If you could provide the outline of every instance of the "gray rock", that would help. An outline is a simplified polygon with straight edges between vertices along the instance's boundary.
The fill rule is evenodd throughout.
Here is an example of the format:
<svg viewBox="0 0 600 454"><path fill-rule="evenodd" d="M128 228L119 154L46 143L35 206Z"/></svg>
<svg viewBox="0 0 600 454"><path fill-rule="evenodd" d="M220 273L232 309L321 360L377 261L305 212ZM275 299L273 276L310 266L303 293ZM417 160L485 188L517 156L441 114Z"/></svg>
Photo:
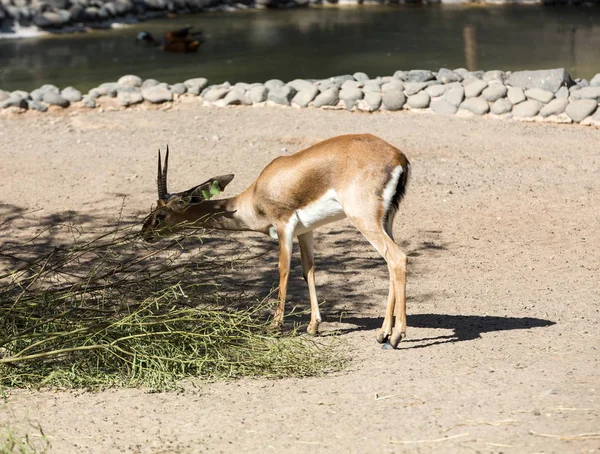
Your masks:
<svg viewBox="0 0 600 454"><path fill-rule="evenodd" d="M341 88L342 90L347 89L357 89L361 88L364 84L360 82L353 80L352 81L348 80L349 81L345 81L341 86Z"/></svg>
<svg viewBox="0 0 600 454"><path fill-rule="evenodd" d="M508 100L512 103L510 104L516 105L526 100L527 99L524 93L523 89L522 89L518 87L508 87L507 96Z"/></svg>
<svg viewBox="0 0 600 454"><path fill-rule="evenodd" d="M458 69L454 69L454 73L455 72L459 74L464 78L465 78L469 75L469 71L465 68L456 68Z"/></svg>
<svg viewBox="0 0 600 454"><path fill-rule="evenodd" d="M11 94L8 98L1 102L0 103L0 109L2 109L10 107L16 107L24 109L28 109L28 104L27 100L22 98L23 97L12 95Z"/></svg>
<svg viewBox="0 0 600 454"><path fill-rule="evenodd" d="M424 90L431 96L429 97L439 97L441 96L447 91L448 85L433 85L428 87Z"/></svg>
<svg viewBox="0 0 600 454"><path fill-rule="evenodd" d="M377 92L367 92L362 100L358 101L357 108L362 111L369 112L373 112L379 109L382 101L382 97L381 93Z"/></svg>
<svg viewBox="0 0 600 454"><path fill-rule="evenodd" d="M555 93L555 97L559 99L567 99L569 96L569 89L566 87L562 87Z"/></svg>
<svg viewBox="0 0 600 454"><path fill-rule="evenodd" d="M88 96L85 96L82 101L84 106L87 108L94 108L96 107L96 103L94 99Z"/></svg>
<svg viewBox="0 0 600 454"><path fill-rule="evenodd" d="M465 95L466 98L478 97L488 86L488 83L482 80L475 78L473 81L464 87Z"/></svg>
<svg viewBox="0 0 600 454"><path fill-rule="evenodd" d="M575 81L576 85L580 87L581 88L589 87L590 85L589 81L585 80L587 79L576 78Z"/></svg>
<svg viewBox="0 0 600 454"><path fill-rule="evenodd" d="M160 82L158 80L154 79L145 79L141 86L142 90L143 89L159 85Z"/></svg>
<svg viewBox="0 0 600 454"><path fill-rule="evenodd" d="M253 85L248 83L241 82L237 82L234 86L234 88L239 88L245 90L243 91L248 91L249 89L253 87Z"/></svg>
<svg viewBox="0 0 600 454"><path fill-rule="evenodd" d="M490 112L496 115L502 115L508 113L512 110L512 105L508 99L504 98L500 98L493 103L490 108Z"/></svg>
<svg viewBox="0 0 600 454"><path fill-rule="evenodd" d="M43 99L42 99L44 103L51 105L56 105L64 108L69 107L70 104L69 100L65 99L62 95L53 91L49 91L44 94Z"/></svg>
<svg viewBox="0 0 600 454"><path fill-rule="evenodd" d="M463 80L463 76L449 69L445 68L440 68L437 74L436 79L443 84L447 84L453 82L460 82Z"/></svg>
<svg viewBox="0 0 600 454"><path fill-rule="evenodd" d="M488 102L492 103L499 99L507 96L507 90L506 86L500 83L494 83L489 85L486 89L484 89L482 93L482 97Z"/></svg>
<svg viewBox="0 0 600 454"><path fill-rule="evenodd" d="M503 83L504 83L506 77L504 72L499 70L492 70L484 73L483 78L483 80L487 82L496 81Z"/></svg>
<svg viewBox="0 0 600 454"><path fill-rule="evenodd" d="M253 103L261 103L267 101L268 89L263 85L259 85L253 87L248 91L247 96L249 100Z"/></svg>
<svg viewBox="0 0 600 454"><path fill-rule="evenodd" d="M134 90L135 87L129 87L129 90L125 90L121 91L117 94L117 102L121 105L127 107L131 105L142 103L144 99L140 90L138 89Z"/></svg>
<svg viewBox="0 0 600 454"><path fill-rule="evenodd" d="M235 105L250 105L251 101L246 97L246 90L240 87L236 87L231 90L227 94L222 100L218 101L219 104L224 106Z"/></svg>
<svg viewBox="0 0 600 454"><path fill-rule="evenodd" d="M391 81L383 83L381 87L381 91L384 92L390 89L395 90L399 90L403 91L405 87L404 83L397 79L392 79Z"/></svg>
<svg viewBox="0 0 600 454"><path fill-rule="evenodd" d="M105 96L116 97L117 94L120 87L117 82L109 82L107 83L103 83L95 89L100 93L101 96Z"/></svg>
<svg viewBox="0 0 600 454"><path fill-rule="evenodd" d="M333 80L329 79L325 79L318 82L317 84L320 91L324 91L330 88L334 87L339 88L339 87Z"/></svg>
<svg viewBox="0 0 600 454"><path fill-rule="evenodd" d="M407 76L405 71L404 71L399 70L394 73L393 78L401 81L405 81L407 80Z"/></svg>
<svg viewBox="0 0 600 454"><path fill-rule="evenodd" d="M34 89L30 94L31 99L38 102L42 101L44 93L46 92L41 89ZM2 93L0 90L0 102L2 99Z"/></svg>
<svg viewBox="0 0 600 454"><path fill-rule="evenodd" d="M457 111L457 107L449 102L443 99L439 99L431 102L430 107L432 111L439 114L448 115L454 115Z"/></svg>
<svg viewBox="0 0 600 454"><path fill-rule="evenodd" d="M92 99L96 99L100 97L101 95L100 93L96 88L92 89L88 92L87 97L91 98Z"/></svg>
<svg viewBox="0 0 600 454"><path fill-rule="evenodd" d="M27 101L28 107L31 110L35 110L41 112L46 112L48 109L48 107L38 101L32 99Z"/></svg>
<svg viewBox="0 0 600 454"><path fill-rule="evenodd" d="M173 100L173 95L169 89L159 84L155 86L142 89L142 95L145 100L155 104L167 102Z"/></svg>
<svg viewBox="0 0 600 454"><path fill-rule="evenodd" d="M564 98L557 98L552 100L546 105L542 107L539 113L543 118L547 117L551 115L557 115L562 114L565 110L568 104L568 100Z"/></svg>
<svg viewBox="0 0 600 454"><path fill-rule="evenodd" d="M536 116L539 112L542 106L541 102L534 100L527 100L514 106L512 112L513 116L519 118L530 118Z"/></svg>
<svg viewBox="0 0 600 454"><path fill-rule="evenodd" d="M414 95L408 97L406 104L410 107L414 109L423 108L427 108L430 103L430 96L424 90Z"/></svg>
<svg viewBox="0 0 600 454"><path fill-rule="evenodd" d="M10 97L10 93L3 90L0 90L0 102L1 102L9 98Z"/></svg>
<svg viewBox="0 0 600 454"><path fill-rule="evenodd" d="M230 88L228 87L216 86L212 86L209 90L205 92L203 96L203 100L210 102L215 102L223 98L229 92ZM150 87L153 88L155 87Z"/></svg>
<svg viewBox="0 0 600 454"><path fill-rule="evenodd" d="M177 83L175 84L170 86L169 88L172 93L175 94L181 95L186 93L187 92L187 88L185 84L183 83Z"/></svg>
<svg viewBox="0 0 600 454"><path fill-rule="evenodd" d="M61 95L70 102L76 102L81 101L82 97L82 95L80 91L70 86L68 87L67 87L61 91Z"/></svg>
<svg viewBox="0 0 600 454"><path fill-rule="evenodd" d="M344 82L349 80L353 81L355 80L353 76L348 74L344 75L336 76L332 78L331 78L335 84L338 88L341 87Z"/></svg>
<svg viewBox="0 0 600 454"><path fill-rule="evenodd" d="M449 90L443 95L443 99L457 107L461 104L464 98L464 88L460 85Z"/></svg>
<svg viewBox="0 0 600 454"><path fill-rule="evenodd" d="M298 92L299 92L303 90L312 90L312 89L315 85L312 83L308 81L301 79L296 79L286 84L292 87Z"/></svg>
<svg viewBox="0 0 600 454"><path fill-rule="evenodd" d="M141 78L139 76L133 75L125 75L118 79L117 83L122 87L141 87L143 82Z"/></svg>
<svg viewBox="0 0 600 454"><path fill-rule="evenodd" d="M51 28L59 28L63 26L68 22L63 15L58 12L52 11L47 11L36 15L33 20L34 24L38 27L46 29Z"/></svg>
<svg viewBox="0 0 600 454"><path fill-rule="evenodd" d="M600 73L597 73L590 81L590 86L597 87L595 86L600 86Z"/></svg>
<svg viewBox="0 0 600 454"><path fill-rule="evenodd" d="M331 87L326 90L318 95L311 104L315 107L330 106L336 106L339 100L339 89L336 87Z"/></svg>
<svg viewBox="0 0 600 454"><path fill-rule="evenodd" d="M344 104L347 110L351 110L356 105L357 101L361 100L364 96L363 91L359 88L353 87L348 88L343 88L339 93L339 98Z"/></svg>
<svg viewBox="0 0 600 454"><path fill-rule="evenodd" d="M597 110L598 106L598 102L592 99L582 99L571 102L566 106L565 112L573 121L578 123L582 121L589 116L593 114Z"/></svg>
<svg viewBox="0 0 600 454"><path fill-rule="evenodd" d="M193 92L195 94L199 94L203 89L207 87L209 81L205 78L191 78L193 79L188 79L183 82L189 92Z"/></svg>
<svg viewBox="0 0 600 454"><path fill-rule="evenodd" d="M430 80L435 79L435 75L431 71L425 70L410 70L404 74L404 80L408 82L426 82Z"/></svg>
<svg viewBox="0 0 600 454"><path fill-rule="evenodd" d="M557 69L530 71L517 71L510 74L506 80L506 84L514 87L518 87L523 89L534 88L540 88L554 93L562 86L570 87L574 83L570 76L564 68Z"/></svg>
<svg viewBox="0 0 600 454"><path fill-rule="evenodd" d="M600 102L600 86L588 86L590 87L585 87L575 91L571 92L571 97L573 100L586 99L593 99Z"/></svg>
<svg viewBox="0 0 600 454"><path fill-rule="evenodd" d="M369 76L366 73L362 72L357 72L353 74L353 76L356 81L363 82L369 80Z"/></svg>
<svg viewBox="0 0 600 454"><path fill-rule="evenodd" d="M402 109L402 108L406 102L406 97L401 89L388 89L383 92L382 97L382 101L383 107L387 110L394 111Z"/></svg>
<svg viewBox="0 0 600 454"><path fill-rule="evenodd" d="M368 92L374 92L379 93L381 90L381 85L380 81L374 80L369 80L364 83L363 88L363 92L367 93Z"/></svg>
<svg viewBox="0 0 600 454"><path fill-rule="evenodd" d="M297 94L297 90L292 87L287 85L276 87L277 84L270 84L276 88L271 89L269 87L268 99L273 102L279 104L289 106L291 103L292 98Z"/></svg>
<svg viewBox="0 0 600 454"><path fill-rule="evenodd" d="M482 115L488 113L490 109L488 102L485 99L478 97L474 98L468 98L463 101L459 107L461 109L469 111L476 115Z"/></svg>
<svg viewBox="0 0 600 454"><path fill-rule="evenodd" d="M292 99L292 103L300 107L308 107L309 103L313 101L319 92L318 88L313 85L313 86L304 90L299 91Z"/></svg>
<svg viewBox="0 0 600 454"><path fill-rule="evenodd" d="M16 90L11 93L11 96L19 97L26 100L31 99L29 92L28 92L21 90Z"/></svg>
<svg viewBox="0 0 600 454"><path fill-rule="evenodd" d="M535 88L525 90L525 94L527 98L531 99L536 100L545 104L549 103L554 97L553 93L546 90Z"/></svg>
<svg viewBox="0 0 600 454"><path fill-rule="evenodd" d="M477 70L479 71L469 71L469 75L477 78L483 80L483 79L485 72L481 70Z"/></svg>
<svg viewBox="0 0 600 454"><path fill-rule="evenodd" d="M482 79L475 77L471 75L467 75L464 79L462 83L463 86L465 87L475 82L482 82ZM486 82L486 88L488 84Z"/></svg>
<svg viewBox="0 0 600 454"><path fill-rule="evenodd" d="M264 85L270 91L275 89L284 87L285 85L286 84L282 81L278 79L272 79L267 81L266 81Z"/></svg>
<svg viewBox="0 0 600 454"><path fill-rule="evenodd" d="M423 82L409 82L405 84L404 90L406 95L410 96L415 94L427 88L427 84Z"/></svg>

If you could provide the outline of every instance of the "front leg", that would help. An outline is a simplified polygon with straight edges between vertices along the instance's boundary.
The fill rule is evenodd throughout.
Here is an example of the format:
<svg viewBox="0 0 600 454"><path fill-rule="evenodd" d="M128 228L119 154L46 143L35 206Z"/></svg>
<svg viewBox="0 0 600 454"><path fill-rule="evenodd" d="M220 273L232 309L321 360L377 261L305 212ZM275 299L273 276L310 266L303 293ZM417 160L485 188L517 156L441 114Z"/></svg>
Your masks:
<svg viewBox="0 0 600 454"><path fill-rule="evenodd" d="M319 326L321 322L321 317L316 293L314 260L313 243L313 231L309 231L298 236L301 254L301 258L304 278L308 285L311 309L311 319L307 330L310 335L317 335Z"/></svg>
<svg viewBox="0 0 600 454"><path fill-rule="evenodd" d="M279 285L278 302L272 322L272 327L279 328L283 326L283 321L290 268L293 236L293 229L288 225L277 229L279 244Z"/></svg>

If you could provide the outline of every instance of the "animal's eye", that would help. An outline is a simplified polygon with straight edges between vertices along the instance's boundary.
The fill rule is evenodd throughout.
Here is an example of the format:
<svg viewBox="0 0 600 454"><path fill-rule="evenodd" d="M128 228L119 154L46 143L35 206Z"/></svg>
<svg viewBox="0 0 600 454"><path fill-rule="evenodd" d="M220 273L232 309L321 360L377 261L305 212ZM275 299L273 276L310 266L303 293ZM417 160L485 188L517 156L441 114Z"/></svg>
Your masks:
<svg viewBox="0 0 600 454"><path fill-rule="evenodd" d="M156 212L155 219L157 224L165 220L166 216L166 214L161 212L157 213Z"/></svg>

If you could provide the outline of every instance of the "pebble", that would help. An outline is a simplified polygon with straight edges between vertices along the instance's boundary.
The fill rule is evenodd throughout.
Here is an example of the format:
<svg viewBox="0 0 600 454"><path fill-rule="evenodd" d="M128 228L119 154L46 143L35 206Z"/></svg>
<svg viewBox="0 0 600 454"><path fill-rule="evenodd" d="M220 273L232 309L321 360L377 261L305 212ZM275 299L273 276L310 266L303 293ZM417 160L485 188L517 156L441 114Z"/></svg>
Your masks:
<svg viewBox="0 0 600 454"><path fill-rule="evenodd" d="M172 93L175 94L181 95L186 93L187 92L187 88L185 84L183 83L177 83L175 84L170 86L169 88Z"/></svg>
<svg viewBox="0 0 600 454"><path fill-rule="evenodd" d="M485 88L481 94L482 98L491 103L495 102L497 100L506 96L507 94L507 88L504 84L498 83L494 83Z"/></svg>
<svg viewBox="0 0 600 454"><path fill-rule="evenodd" d="M571 93L571 97L573 100L586 99L593 99L600 102L600 86L587 86L589 87L584 87Z"/></svg>
<svg viewBox="0 0 600 454"><path fill-rule="evenodd" d="M266 81L264 85L270 91L275 89L284 87L285 85L286 84L282 81L278 79L272 79L267 81Z"/></svg>
<svg viewBox="0 0 600 454"><path fill-rule="evenodd" d="M427 108L430 102L430 96L424 90L414 95L408 97L406 104L410 107L414 109Z"/></svg>
<svg viewBox="0 0 600 454"><path fill-rule="evenodd" d="M355 87L345 88L346 84L345 82L342 89L339 93L339 99L343 102L346 109L351 110L356 104L359 100L363 99L364 95L363 91L359 88Z"/></svg>
<svg viewBox="0 0 600 454"><path fill-rule="evenodd" d="M596 111L598 107L598 103L594 100L590 99L582 99L571 102L566 106L565 112L573 121L579 123L587 117L591 115Z"/></svg>
<svg viewBox="0 0 600 454"><path fill-rule="evenodd" d="M312 87L304 90L299 91L292 99L292 104L299 107L307 107L315 98L319 93L319 91L317 87L313 85Z"/></svg>
<svg viewBox="0 0 600 454"><path fill-rule="evenodd" d="M397 89L390 89L383 91L382 100L383 107L387 110L394 111L402 109L407 100L405 94L401 90Z"/></svg>
<svg viewBox="0 0 600 454"><path fill-rule="evenodd" d="M130 88L135 87L141 87L143 82L141 78L139 76L133 75L125 75L118 79L117 83L122 87L126 87Z"/></svg>
<svg viewBox="0 0 600 454"><path fill-rule="evenodd" d="M437 80L444 84L447 84L453 82L460 82L463 80L463 76L449 69L445 68L440 68L436 76Z"/></svg>
<svg viewBox="0 0 600 454"><path fill-rule="evenodd" d="M531 99L536 100L545 104L549 103L554 97L554 93L542 89L536 88L530 88L532 89L527 89L524 93L527 98Z"/></svg>
<svg viewBox="0 0 600 454"><path fill-rule="evenodd" d="M488 83L480 79L474 78L470 84L464 86L464 94L466 98L478 97L488 86Z"/></svg>
<svg viewBox="0 0 600 454"><path fill-rule="evenodd" d="M292 87L288 85L284 85L280 86L276 83L271 83L270 86L275 88L270 88L268 87L266 82L265 87L269 88L268 97L268 100L278 104L290 106L291 104L291 100L298 91Z"/></svg>
<svg viewBox="0 0 600 454"><path fill-rule="evenodd" d="M247 96L249 100L253 103L261 103L267 101L268 89L263 85L258 85L253 87L248 91Z"/></svg>
<svg viewBox="0 0 600 454"><path fill-rule="evenodd" d="M557 98L550 101L547 105L543 106L539 113L543 117L547 117L551 115L557 115L562 114L565 110L568 104L568 100L564 98Z"/></svg>
<svg viewBox="0 0 600 454"><path fill-rule="evenodd" d="M339 92L340 90L336 87L331 87L317 95L315 99L311 102L314 107L330 106L336 106L339 100Z"/></svg>
<svg viewBox="0 0 600 454"><path fill-rule="evenodd" d="M439 97L443 95L447 90L448 89L448 85L433 85L428 87L424 90L431 96L429 97Z"/></svg>
<svg viewBox="0 0 600 454"><path fill-rule="evenodd" d="M449 90L443 95L443 99L444 99L451 104L457 107L461 104L464 98L465 92L463 86L458 86Z"/></svg>
<svg viewBox="0 0 600 454"><path fill-rule="evenodd" d="M82 97L82 95L80 91L72 87L67 87L61 91L61 93L62 97L66 99L70 102L76 102L81 101Z"/></svg>
<svg viewBox="0 0 600 454"><path fill-rule="evenodd" d="M155 86L142 89L141 94L145 100L155 104L162 103L173 100L173 95L169 89L159 84Z"/></svg>
<svg viewBox="0 0 600 454"><path fill-rule="evenodd" d="M542 106L541 102L534 100L527 100L520 103L513 107L512 112L513 116L519 118L527 118L536 116L539 112Z"/></svg>
<svg viewBox="0 0 600 454"><path fill-rule="evenodd" d="M48 109L48 107L40 102L32 99L27 101L28 107L31 110L35 110L41 112L46 112Z"/></svg>
<svg viewBox="0 0 600 454"><path fill-rule="evenodd" d="M490 108L490 112L496 115L502 115L508 113L512 110L512 105L509 100L505 98L502 98L497 100L492 104Z"/></svg>
<svg viewBox="0 0 600 454"><path fill-rule="evenodd" d="M120 91L117 95L117 102L121 105L127 107L131 105L142 103L144 99L141 92L138 88L135 88L135 92L133 89ZM134 88L132 85L130 88Z"/></svg>
<svg viewBox="0 0 600 454"><path fill-rule="evenodd" d="M45 104L52 105L56 105L64 108L69 107L70 103L69 100L65 99L61 94L53 91L47 91L43 96L42 100Z"/></svg>
<svg viewBox="0 0 600 454"><path fill-rule="evenodd" d="M432 111L439 114L448 115L452 115L456 113L458 109L455 105L449 102L444 99L438 99L431 102L430 107Z"/></svg>
<svg viewBox="0 0 600 454"><path fill-rule="evenodd" d="M407 82L404 89L406 95L409 96L416 94L427 87L427 84L423 82Z"/></svg>
<svg viewBox="0 0 600 454"><path fill-rule="evenodd" d="M10 107L14 107L26 109L28 108L28 105L27 100L19 96L11 95L0 103L0 109L8 108Z"/></svg>
<svg viewBox="0 0 600 454"><path fill-rule="evenodd" d="M381 93L375 92L369 92L365 94L364 98L357 102L357 109L362 111L369 112L373 112L379 109L382 101L382 97Z"/></svg>
<svg viewBox="0 0 600 454"><path fill-rule="evenodd" d="M480 97L474 98L467 98L460 104L459 108L465 110L469 111L476 115L482 115L489 112L490 108L488 102L484 99Z"/></svg>
<svg viewBox="0 0 600 454"><path fill-rule="evenodd" d="M523 89L522 89L518 87L508 87L507 96L508 100L514 105L516 105L526 100L527 99L524 93Z"/></svg>

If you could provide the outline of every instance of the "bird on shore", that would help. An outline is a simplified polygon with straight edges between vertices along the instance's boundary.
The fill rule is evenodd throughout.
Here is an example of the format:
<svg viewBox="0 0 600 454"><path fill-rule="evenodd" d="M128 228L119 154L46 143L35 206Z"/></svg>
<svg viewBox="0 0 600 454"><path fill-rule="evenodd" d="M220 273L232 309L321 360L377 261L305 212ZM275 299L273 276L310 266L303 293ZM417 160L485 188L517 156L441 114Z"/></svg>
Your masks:
<svg viewBox="0 0 600 454"><path fill-rule="evenodd" d="M161 40L157 40L153 35L146 31L139 32L136 39L139 43L160 47L164 52L181 53L185 53L196 52L201 43L205 40L201 31L191 32L192 26L189 25L181 29L166 32Z"/></svg>

